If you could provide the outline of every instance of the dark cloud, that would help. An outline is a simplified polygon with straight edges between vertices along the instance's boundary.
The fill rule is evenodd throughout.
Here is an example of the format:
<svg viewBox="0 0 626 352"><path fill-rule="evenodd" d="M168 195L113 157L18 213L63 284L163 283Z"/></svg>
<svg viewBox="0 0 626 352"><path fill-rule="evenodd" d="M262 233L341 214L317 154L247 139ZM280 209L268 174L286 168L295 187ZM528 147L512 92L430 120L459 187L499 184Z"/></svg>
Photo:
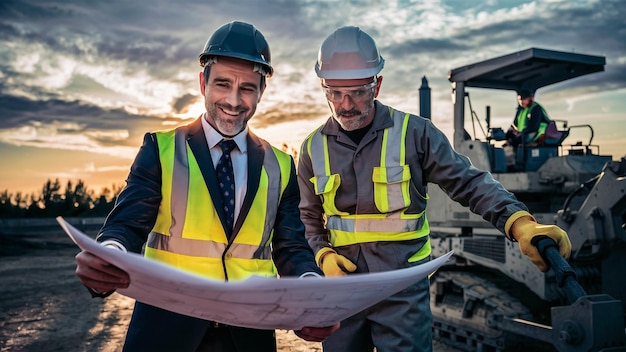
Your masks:
<svg viewBox="0 0 626 352"><path fill-rule="evenodd" d="M20 0L3 0L0 4L0 18L15 20L15 21L32 20L43 21L51 19L59 19L71 14L73 11L69 8L52 3Z"/></svg>
<svg viewBox="0 0 626 352"><path fill-rule="evenodd" d="M65 101L57 99L52 99L40 101L32 100L27 98L7 95L1 95L0 100L0 130L16 129L27 126L40 125L44 126L53 124L58 132L70 132L74 134L83 134L88 132L95 136L106 136L109 131L127 130L129 138L124 140L115 139L115 143L122 145L137 145L137 136L141 136L144 132L157 129L162 123L175 121L180 123L180 120L166 119L130 114L121 109L113 109L109 110L76 101ZM102 141L108 140L103 137Z"/></svg>
<svg viewBox="0 0 626 352"><path fill-rule="evenodd" d="M200 100L200 96L191 94L186 94L182 96L175 99L172 105L172 108L175 114L183 114L189 112L189 107L195 103Z"/></svg>
<svg viewBox="0 0 626 352"><path fill-rule="evenodd" d="M472 47L462 41L453 40L446 38L415 38L417 39L407 40L399 44L382 48L380 49L384 54L390 58L394 58L398 61L402 60L403 57L415 55L418 56L428 56L432 57L445 56L450 56L454 53L466 51Z"/></svg>
<svg viewBox="0 0 626 352"><path fill-rule="evenodd" d="M250 125L254 127L268 127L277 124L294 121L299 121L315 119L328 114L327 107L313 104L285 104L280 106L280 108L272 108L263 112L257 112L252 120L250 120Z"/></svg>
<svg viewBox="0 0 626 352"><path fill-rule="evenodd" d="M6 41L11 40L19 35L20 35L19 30L14 26L10 24L0 22L0 39L4 41ZM1 9L0 9L1 12L3 10Z"/></svg>

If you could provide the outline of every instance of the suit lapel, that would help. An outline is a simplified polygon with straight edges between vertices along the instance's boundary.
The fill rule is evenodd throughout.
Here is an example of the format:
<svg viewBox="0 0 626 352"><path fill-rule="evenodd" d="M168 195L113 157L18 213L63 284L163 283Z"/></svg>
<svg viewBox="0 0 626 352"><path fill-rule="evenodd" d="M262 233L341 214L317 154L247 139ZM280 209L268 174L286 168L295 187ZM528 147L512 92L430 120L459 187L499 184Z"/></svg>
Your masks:
<svg viewBox="0 0 626 352"><path fill-rule="evenodd" d="M226 223L225 218L224 208L214 166L211 155L201 123L202 116L192 123L189 127L187 139L189 146L194 156L197 161L215 208L220 219L223 228L225 228Z"/></svg>
<svg viewBox="0 0 626 352"><path fill-rule="evenodd" d="M259 187L261 171L264 158L264 150L258 137L248 130L247 143L248 164L247 187L247 191L240 212L233 229L233 235L236 235L241 227L251 208L255 196Z"/></svg>

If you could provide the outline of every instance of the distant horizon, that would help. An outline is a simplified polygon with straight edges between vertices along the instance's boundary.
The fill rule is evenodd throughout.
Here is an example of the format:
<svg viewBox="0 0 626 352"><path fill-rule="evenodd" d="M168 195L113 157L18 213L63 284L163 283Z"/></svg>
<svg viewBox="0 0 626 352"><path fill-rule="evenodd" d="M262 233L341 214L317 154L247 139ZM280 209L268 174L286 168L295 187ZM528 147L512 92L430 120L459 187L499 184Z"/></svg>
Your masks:
<svg viewBox="0 0 626 352"><path fill-rule="evenodd" d="M60 193L63 194L67 189L67 185L69 181L75 183L81 181L86 185L87 190L95 192L93 196L98 197L104 194L106 190L111 192L115 191L116 187L125 187L125 181L121 181L116 184L113 184L109 186L105 186L97 189L89 185L85 180L79 179L58 179L61 186ZM30 191L18 190L14 190L5 188L0 190L1 193L7 191L9 195L12 195L12 199L20 191L22 196L41 195L46 184L49 180L53 182L58 178L50 179L43 179L40 186Z"/></svg>

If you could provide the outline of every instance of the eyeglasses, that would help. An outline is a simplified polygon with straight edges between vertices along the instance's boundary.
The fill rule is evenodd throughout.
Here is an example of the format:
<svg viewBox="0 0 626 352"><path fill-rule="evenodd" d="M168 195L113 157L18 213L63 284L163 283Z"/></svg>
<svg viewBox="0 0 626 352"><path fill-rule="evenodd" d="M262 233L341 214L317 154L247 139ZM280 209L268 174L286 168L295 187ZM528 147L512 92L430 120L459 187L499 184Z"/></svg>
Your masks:
<svg viewBox="0 0 626 352"><path fill-rule="evenodd" d="M345 96L349 96L353 102L361 102L371 98L371 94L373 94L374 89L377 85L377 80L375 79L370 83L359 86L337 87L330 87L326 85L322 84L322 88L328 100L334 102L341 102Z"/></svg>

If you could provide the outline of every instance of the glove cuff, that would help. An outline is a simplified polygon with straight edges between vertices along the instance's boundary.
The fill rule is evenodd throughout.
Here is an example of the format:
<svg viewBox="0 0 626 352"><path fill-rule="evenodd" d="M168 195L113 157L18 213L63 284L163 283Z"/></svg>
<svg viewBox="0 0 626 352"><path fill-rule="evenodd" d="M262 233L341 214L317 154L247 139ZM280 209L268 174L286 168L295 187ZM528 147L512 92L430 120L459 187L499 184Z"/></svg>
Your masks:
<svg viewBox="0 0 626 352"><path fill-rule="evenodd" d="M323 247L316 253L315 260L319 268L320 267L321 269L322 265L322 261L325 256L330 253L336 253L332 248L328 247Z"/></svg>
<svg viewBox="0 0 626 352"><path fill-rule="evenodd" d="M536 223L536 220L534 216L527 211L522 210L516 212L510 216L507 220L505 224L505 235L509 240L513 242L517 242L516 238L515 237L511 232L512 227L515 221L522 217L527 216L531 217Z"/></svg>

